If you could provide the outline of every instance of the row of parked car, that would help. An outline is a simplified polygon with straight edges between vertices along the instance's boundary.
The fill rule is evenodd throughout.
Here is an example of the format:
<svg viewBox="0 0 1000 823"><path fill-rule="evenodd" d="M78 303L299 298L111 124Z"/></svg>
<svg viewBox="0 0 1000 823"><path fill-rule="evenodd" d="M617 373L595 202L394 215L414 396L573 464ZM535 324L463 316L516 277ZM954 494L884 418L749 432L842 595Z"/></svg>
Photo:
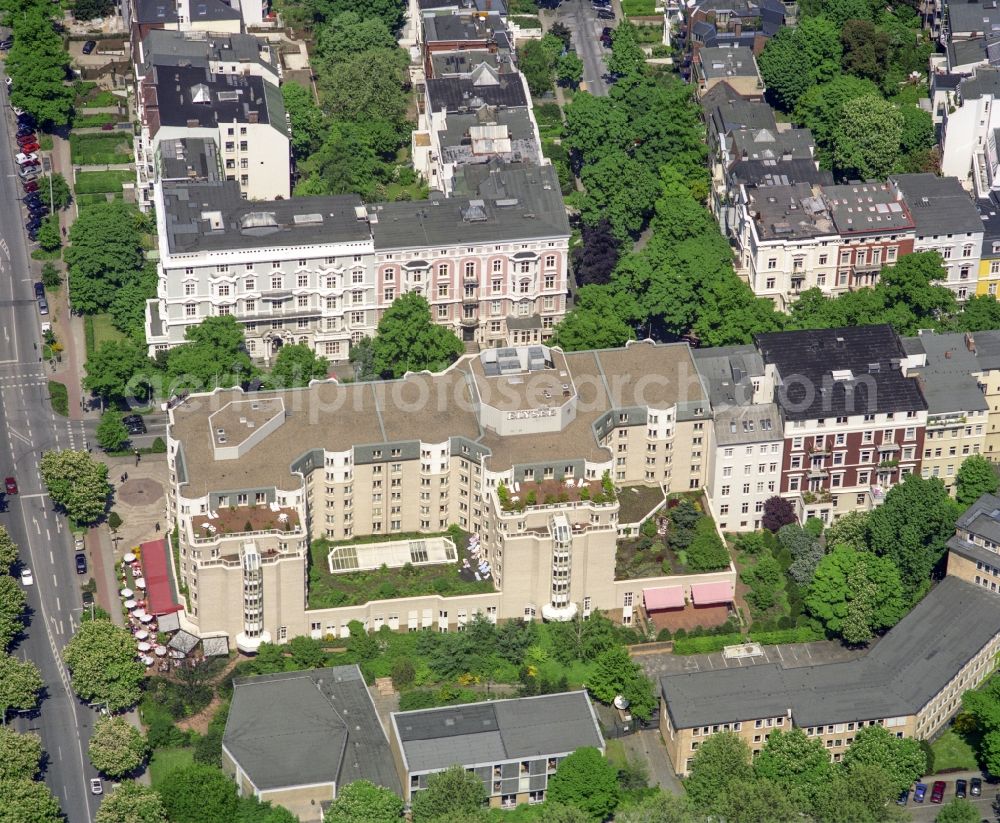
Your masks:
<svg viewBox="0 0 1000 823"><path fill-rule="evenodd" d="M957 779L955 783L955 798L980 797L982 793L982 779L975 777L970 780ZM945 781L938 780L932 784L930 792L930 803L939 804L943 803L947 785ZM924 783L917 783L912 791L914 803L924 803L928 792L928 786ZM906 805L910 798L911 790L906 790L900 796L897 802L900 805Z"/></svg>
<svg viewBox="0 0 1000 823"><path fill-rule="evenodd" d="M17 114L17 127L16 138L19 150L14 157L18 167L18 172L25 194L24 201L28 214L28 219L25 228L31 241L35 241L43 219L49 212L48 206L43 202L39 193L38 177L41 172L41 161L39 156L40 144L35 130L36 126L34 119L29 113Z"/></svg>

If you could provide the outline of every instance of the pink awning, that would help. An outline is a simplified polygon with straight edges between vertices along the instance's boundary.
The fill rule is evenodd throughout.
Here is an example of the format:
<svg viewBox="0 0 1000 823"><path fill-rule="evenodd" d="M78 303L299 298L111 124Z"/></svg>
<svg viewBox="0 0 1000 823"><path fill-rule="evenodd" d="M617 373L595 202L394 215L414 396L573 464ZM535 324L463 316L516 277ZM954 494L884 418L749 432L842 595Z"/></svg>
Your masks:
<svg viewBox="0 0 1000 823"><path fill-rule="evenodd" d="M643 595L644 605L647 610L657 610L673 608L683 608L685 604L684 587L680 586L643 589Z"/></svg>
<svg viewBox="0 0 1000 823"><path fill-rule="evenodd" d="M734 584L725 580L721 582L697 584L691 585L692 600L695 605L702 605L732 602L734 597Z"/></svg>

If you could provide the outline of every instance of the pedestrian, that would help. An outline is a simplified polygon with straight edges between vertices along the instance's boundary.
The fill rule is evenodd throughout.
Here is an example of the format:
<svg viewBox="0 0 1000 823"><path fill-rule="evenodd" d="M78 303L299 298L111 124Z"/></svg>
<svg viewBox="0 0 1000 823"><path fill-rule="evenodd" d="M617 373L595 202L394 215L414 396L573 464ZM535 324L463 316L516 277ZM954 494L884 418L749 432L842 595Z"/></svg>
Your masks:
<svg viewBox="0 0 1000 823"><path fill-rule="evenodd" d="M128 472L125 472L124 475L124 481L128 482Z"/></svg>
<svg viewBox="0 0 1000 823"><path fill-rule="evenodd" d="M158 521L155 525L155 532L157 532L157 534L160 530L160 525Z"/></svg>

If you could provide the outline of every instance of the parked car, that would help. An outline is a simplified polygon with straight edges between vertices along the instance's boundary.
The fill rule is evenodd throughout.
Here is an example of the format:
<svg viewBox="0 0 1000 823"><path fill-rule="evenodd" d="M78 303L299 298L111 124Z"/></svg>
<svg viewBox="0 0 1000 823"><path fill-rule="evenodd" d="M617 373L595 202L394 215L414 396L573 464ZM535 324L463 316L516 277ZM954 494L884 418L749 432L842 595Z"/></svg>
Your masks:
<svg viewBox="0 0 1000 823"><path fill-rule="evenodd" d="M116 128L114 123L105 123L100 126L102 131L112 131Z"/></svg>
<svg viewBox="0 0 1000 823"><path fill-rule="evenodd" d="M82 48L82 54L89 55L93 52L97 45L96 41L90 40L86 41Z"/></svg>
<svg viewBox="0 0 1000 823"><path fill-rule="evenodd" d="M18 138L35 135L35 127L32 125L20 125L19 123L16 135Z"/></svg>
<svg viewBox="0 0 1000 823"><path fill-rule="evenodd" d="M22 135L18 135L16 139L19 145L23 145L38 142L37 136L34 131L29 131Z"/></svg>
<svg viewBox="0 0 1000 823"><path fill-rule="evenodd" d="M36 180L40 171L36 168L30 166L20 169L18 173L22 180Z"/></svg>
<svg viewBox="0 0 1000 823"><path fill-rule="evenodd" d="M37 181L22 181L23 187L26 192L37 192L39 187Z"/></svg>
<svg viewBox="0 0 1000 823"><path fill-rule="evenodd" d="M132 414L124 417L123 421L129 433L134 435L139 434L146 434L147 430L143 420L141 416L137 414Z"/></svg>
<svg viewBox="0 0 1000 823"><path fill-rule="evenodd" d="M38 241L38 230L32 230L27 232L28 240L33 243Z"/></svg>
<svg viewBox="0 0 1000 823"><path fill-rule="evenodd" d="M15 154L15 160L19 165L31 160L37 160L39 156L31 151L23 151ZM27 144L29 145L33 145L37 146L37 144Z"/></svg>
<svg viewBox="0 0 1000 823"><path fill-rule="evenodd" d="M78 552L84 551L85 547L85 542L84 538L82 534L75 534L74 537L74 550Z"/></svg>
<svg viewBox="0 0 1000 823"><path fill-rule="evenodd" d="M89 607L95 604L93 592L84 590L82 593L82 605L85 607Z"/></svg>
<svg viewBox="0 0 1000 823"><path fill-rule="evenodd" d="M914 795L913 799L915 803L922 803L924 802L927 789L927 785L923 783L916 783L914 790Z"/></svg>
<svg viewBox="0 0 1000 823"><path fill-rule="evenodd" d="M37 233L40 229L41 224L41 220L36 218L30 220L25 224L25 228L26 232L31 233Z"/></svg>
<svg viewBox="0 0 1000 823"><path fill-rule="evenodd" d="M955 793L955 798L967 798L967 787L968 785L967 780L963 779L956 780Z"/></svg>
<svg viewBox="0 0 1000 823"><path fill-rule="evenodd" d="M972 797L979 797L982 793L982 782L981 778L975 777L970 780L969 792Z"/></svg>
<svg viewBox="0 0 1000 823"><path fill-rule="evenodd" d="M27 208L28 213L33 216L44 217L48 215L49 211L48 207L43 204L29 204Z"/></svg>
<svg viewBox="0 0 1000 823"><path fill-rule="evenodd" d="M39 315L44 316L48 316L48 310L47 301L41 298L38 302ZM33 240L37 239L37 234L32 238Z"/></svg>
<svg viewBox="0 0 1000 823"><path fill-rule="evenodd" d="M896 801L897 805L903 806L907 805L910 795L910 790L906 789L901 793Z"/></svg>
<svg viewBox="0 0 1000 823"><path fill-rule="evenodd" d="M615 20L616 18L614 12L610 9L605 8L601 8L597 10L596 17L600 20Z"/></svg>
<svg viewBox="0 0 1000 823"><path fill-rule="evenodd" d="M99 795L103 794L103 786L102 782L100 778L92 778L90 781L90 790L93 795Z"/></svg>
<svg viewBox="0 0 1000 823"><path fill-rule="evenodd" d="M21 153L27 154L31 154L36 152L40 150L40 144L36 142L32 142L30 143L26 143L20 146Z"/></svg>
<svg viewBox="0 0 1000 823"><path fill-rule="evenodd" d="M79 551L75 556L75 565L77 573L81 575L87 573L87 562L85 554Z"/></svg>
<svg viewBox="0 0 1000 823"><path fill-rule="evenodd" d="M7 494L18 494L18 488L16 480L13 476L9 476L5 478L5 490Z"/></svg>
<svg viewBox="0 0 1000 823"><path fill-rule="evenodd" d="M0 51L5 51L10 50L13 44L13 37L10 37L0 42Z"/></svg>
<svg viewBox="0 0 1000 823"><path fill-rule="evenodd" d="M30 128L34 130L36 122L33 116L23 111L16 115L19 128L24 127Z"/></svg>
<svg viewBox="0 0 1000 823"><path fill-rule="evenodd" d="M21 569L20 576L21 583L25 586L29 586L33 585L33 576L32 572L30 568L25 567Z"/></svg>
<svg viewBox="0 0 1000 823"><path fill-rule="evenodd" d="M943 781L935 781L933 784L931 793L930 802L936 804L942 804L946 787L946 783Z"/></svg>
<svg viewBox="0 0 1000 823"><path fill-rule="evenodd" d="M8 89L12 88L13 82L12 78L8 75L5 79L5 84Z"/></svg>
<svg viewBox="0 0 1000 823"><path fill-rule="evenodd" d="M44 284L40 281L36 281L33 285L34 294L36 299L44 298L45 294L44 288Z"/></svg>
<svg viewBox="0 0 1000 823"><path fill-rule="evenodd" d="M23 198L25 203L30 204L39 204L42 202L39 193L28 193Z"/></svg>

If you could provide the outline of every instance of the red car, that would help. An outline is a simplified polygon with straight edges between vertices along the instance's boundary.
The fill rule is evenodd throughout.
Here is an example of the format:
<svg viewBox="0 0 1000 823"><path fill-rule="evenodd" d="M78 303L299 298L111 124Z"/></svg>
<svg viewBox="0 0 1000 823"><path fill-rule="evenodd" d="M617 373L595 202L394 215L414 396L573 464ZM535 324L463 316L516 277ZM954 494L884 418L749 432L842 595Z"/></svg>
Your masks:
<svg viewBox="0 0 1000 823"><path fill-rule="evenodd" d="M20 146L22 153L28 154L36 152L40 149L40 145L36 142L24 144Z"/></svg>
<svg viewBox="0 0 1000 823"><path fill-rule="evenodd" d="M32 133L32 134L25 135L17 138L17 143L22 146L28 144L35 143L39 143L36 135Z"/></svg>
<svg viewBox="0 0 1000 823"><path fill-rule="evenodd" d="M7 494L18 494L18 488L15 477L10 476L5 478L5 488Z"/></svg>
<svg viewBox="0 0 1000 823"><path fill-rule="evenodd" d="M940 804L943 802L943 798L946 787L946 783L943 781L935 781L932 788L930 802L936 804Z"/></svg>
<svg viewBox="0 0 1000 823"><path fill-rule="evenodd" d="M29 181L23 181L23 187L25 192L34 192L38 191L39 187L37 182L33 180Z"/></svg>

